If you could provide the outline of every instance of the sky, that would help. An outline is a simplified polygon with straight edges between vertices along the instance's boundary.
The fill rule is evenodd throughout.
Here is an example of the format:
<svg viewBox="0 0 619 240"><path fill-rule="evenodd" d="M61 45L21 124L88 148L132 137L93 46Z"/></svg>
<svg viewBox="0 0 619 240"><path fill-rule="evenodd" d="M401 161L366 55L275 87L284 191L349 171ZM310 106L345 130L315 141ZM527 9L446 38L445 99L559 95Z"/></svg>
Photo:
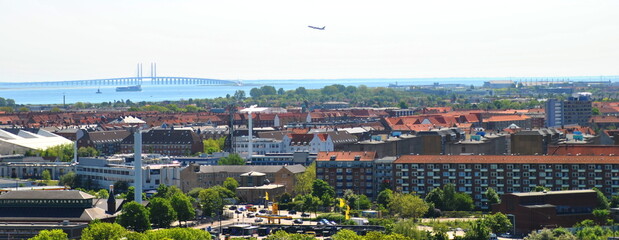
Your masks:
<svg viewBox="0 0 619 240"><path fill-rule="evenodd" d="M136 76L136 63L143 63L143 75L150 75L150 62L157 62L157 76L178 76L229 79L304 79L462 77L527 77L602 76L619 75L619 1L611 0L578 1L568 0L476 1L362 1L334 0L294 1L289 0L231 1L184 0L180 1L148 0L119 1L47 0L0 0L0 82L55 81ZM326 26L324 31L312 29L307 26Z"/></svg>

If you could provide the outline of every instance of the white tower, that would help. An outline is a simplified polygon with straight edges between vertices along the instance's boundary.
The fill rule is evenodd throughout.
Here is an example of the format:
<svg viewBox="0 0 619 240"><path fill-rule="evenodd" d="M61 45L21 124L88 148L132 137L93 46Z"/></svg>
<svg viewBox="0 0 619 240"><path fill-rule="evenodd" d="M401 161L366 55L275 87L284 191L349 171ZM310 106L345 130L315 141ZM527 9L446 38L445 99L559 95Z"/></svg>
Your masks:
<svg viewBox="0 0 619 240"><path fill-rule="evenodd" d="M248 108L242 110L239 112L247 112L248 114L248 139L249 143L248 148L248 154L247 161L251 161L253 153L253 132L252 113L255 112L261 112L267 109L268 108L258 108L257 105L253 105Z"/></svg>
<svg viewBox="0 0 619 240"><path fill-rule="evenodd" d="M140 127L135 126L134 131L134 176L135 196L134 198L137 203L142 203L142 163L141 159L142 147L142 136Z"/></svg>

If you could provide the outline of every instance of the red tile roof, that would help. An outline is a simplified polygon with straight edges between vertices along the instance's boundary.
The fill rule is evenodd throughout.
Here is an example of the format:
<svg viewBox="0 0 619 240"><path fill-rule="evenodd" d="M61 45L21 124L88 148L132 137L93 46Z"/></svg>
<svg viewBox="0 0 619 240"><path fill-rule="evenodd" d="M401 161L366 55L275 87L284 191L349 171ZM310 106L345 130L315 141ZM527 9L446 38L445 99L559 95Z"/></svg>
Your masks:
<svg viewBox="0 0 619 240"><path fill-rule="evenodd" d="M615 155L619 155L619 145L563 145L559 146L548 146L548 151L547 151L549 155L576 155L597 156L607 156L612 154Z"/></svg>
<svg viewBox="0 0 619 240"><path fill-rule="evenodd" d="M498 155L403 155L394 161L394 163L437 163L442 164L457 163L472 163L470 164L479 163L483 164L488 163L507 164L511 163L516 164L597 164L619 164L619 156L541 156L543 155L536 156L532 155L522 156Z"/></svg>
<svg viewBox="0 0 619 240"><path fill-rule="evenodd" d="M483 120L483 122L496 122L515 121L521 121L526 120L531 118L527 116L513 115L495 115Z"/></svg>

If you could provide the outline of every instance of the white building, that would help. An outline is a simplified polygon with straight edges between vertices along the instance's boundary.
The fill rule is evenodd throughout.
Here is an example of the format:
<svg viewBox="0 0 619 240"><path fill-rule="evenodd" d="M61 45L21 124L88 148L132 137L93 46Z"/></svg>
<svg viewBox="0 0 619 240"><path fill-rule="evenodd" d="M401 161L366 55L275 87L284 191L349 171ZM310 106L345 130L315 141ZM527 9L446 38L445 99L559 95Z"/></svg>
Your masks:
<svg viewBox="0 0 619 240"><path fill-rule="evenodd" d="M289 153L298 152L302 152L317 153L323 151L327 152L334 150L334 144L332 139L330 135L325 133L315 133L313 134L289 134L284 136L282 141L285 149L285 152Z"/></svg>
<svg viewBox="0 0 619 240"><path fill-rule="evenodd" d="M4 130L0 129L0 154L8 155L11 154L24 154L28 151L43 150L52 147L65 144L72 144L72 141L63 137L44 130L40 129L35 132L27 131L23 129L14 129Z"/></svg>
<svg viewBox="0 0 619 240"><path fill-rule="evenodd" d="M90 179L94 185L101 187L112 185L118 181L124 181L129 183L129 186L134 186L134 167L132 162L126 162L124 158L116 156L111 158L80 158L79 164L76 167L76 173L81 176L85 180ZM155 189L161 184L180 187L180 171L182 167L179 162L155 163L148 164L148 155L143 154L144 162L142 168L142 185L144 190Z"/></svg>
<svg viewBox="0 0 619 240"><path fill-rule="evenodd" d="M285 149L283 144L281 140L278 140L270 138L252 138L253 146L252 155L264 155L268 153L284 153ZM249 140L248 136L235 137L235 152L243 158L248 158L248 152Z"/></svg>

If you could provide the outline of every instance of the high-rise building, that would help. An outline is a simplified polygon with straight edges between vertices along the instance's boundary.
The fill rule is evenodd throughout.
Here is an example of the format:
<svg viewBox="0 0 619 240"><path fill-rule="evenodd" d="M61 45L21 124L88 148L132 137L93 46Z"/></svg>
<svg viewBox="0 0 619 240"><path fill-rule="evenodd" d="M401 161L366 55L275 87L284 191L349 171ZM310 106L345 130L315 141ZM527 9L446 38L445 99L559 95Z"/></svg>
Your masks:
<svg viewBox="0 0 619 240"><path fill-rule="evenodd" d="M585 92L580 92L571 97L566 100L549 99L546 103L546 121L547 127L561 127L561 126L577 124L583 126L587 125L592 113L591 93Z"/></svg>

